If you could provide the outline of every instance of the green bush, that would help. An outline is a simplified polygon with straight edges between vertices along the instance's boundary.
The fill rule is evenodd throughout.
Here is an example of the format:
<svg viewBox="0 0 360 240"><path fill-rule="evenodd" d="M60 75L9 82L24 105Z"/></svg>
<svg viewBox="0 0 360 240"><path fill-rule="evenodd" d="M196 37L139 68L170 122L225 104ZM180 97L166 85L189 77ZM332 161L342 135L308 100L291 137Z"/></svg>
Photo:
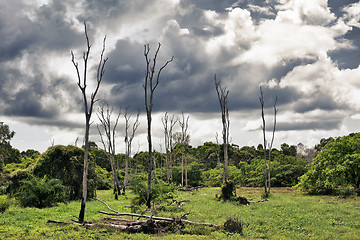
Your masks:
<svg viewBox="0 0 360 240"><path fill-rule="evenodd" d="M10 203L8 199L5 195L1 195L0 198L0 213L2 213L6 211L6 209L8 209L10 205Z"/></svg>
<svg viewBox="0 0 360 240"><path fill-rule="evenodd" d="M40 179L33 176L30 180L24 180L19 190L15 194L15 198L20 201L21 206L26 207L34 207L39 208L50 207L54 205L59 202L65 202L67 198L66 191L66 187L62 185L60 179L46 179L46 177Z"/></svg>
<svg viewBox="0 0 360 240"><path fill-rule="evenodd" d="M225 200L227 200L231 199L231 198L236 196L236 187L234 182L230 180L231 181L225 181L222 186L221 189L221 198Z"/></svg>
<svg viewBox="0 0 360 240"><path fill-rule="evenodd" d="M333 194L348 195L355 194L357 189L360 187L360 133L355 134L351 134L348 136L340 137L333 141L326 144L322 150L314 159L312 164L310 165L307 173L300 177L300 181L297 187L298 189L312 193L319 194Z"/></svg>
<svg viewBox="0 0 360 240"><path fill-rule="evenodd" d="M172 199L174 196L174 192L175 188L173 184L169 184L161 180L154 183L152 183L150 195L151 202L155 202L159 203L163 201L168 199ZM133 192L136 196L132 201L132 205L134 206L138 206L146 203L147 195L147 183L144 181L134 180L130 182L131 189L132 187Z"/></svg>
<svg viewBox="0 0 360 240"><path fill-rule="evenodd" d="M24 180L25 181L30 179L33 177L31 173L27 170L17 170L8 176L8 184L6 189L6 193L10 195L8 196L14 196L14 195L22 185Z"/></svg>

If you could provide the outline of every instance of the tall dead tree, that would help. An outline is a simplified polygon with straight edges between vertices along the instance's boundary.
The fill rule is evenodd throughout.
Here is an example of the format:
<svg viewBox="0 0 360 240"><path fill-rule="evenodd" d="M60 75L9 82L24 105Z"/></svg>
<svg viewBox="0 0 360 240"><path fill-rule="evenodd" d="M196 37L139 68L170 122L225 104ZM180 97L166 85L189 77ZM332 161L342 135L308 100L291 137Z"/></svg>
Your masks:
<svg viewBox="0 0 360 240"><path fill-rule="evenodd" d="M87 187L88 165L89 136L90 122L94 104L97 100L95 99L105 72L105 65L108 59L103 57L105 48L106 35L104 38L103 43L103 47L101 52L100 59L97 69L96 81L96 86L94 92L90 95L90 100L88 103L88 98L86 93L87 83L87 79L88 63L91 47L87 31L86 23L84 23L86 41L87 45L87 50L83 54L83 62L84 64L83 75L81 78L78 62L75 61L75 57L73 51L71 51L72 62L76 70L78 82L77 84L82 93L84 106L85 118L85 135L84 139L85 143L84 152L83 175L82 188L82 196L81 207L79 215L79 222L83 223L84 221L86 201L87 199Z"/></svg>
<svg viewBox="0 0 360 240"><path fill-rule="evenodd" d="M278 109L276 107L277 102L278 98L277 96L275 99L275 101L273 106L274 112L273 129L272 133L272 137L271 141L269 145L269 149L268 166L268 191L270 194L271 182L270 183L271 176L271 166L270 168L271 162L271 153L273 145L274 139L276 128L277 120L276 120Z"/></svg>
<svg viewBox="0 0 360 240"><path fill-rule="evenodd" d="M149 56L150 48L149 44L144 45L144 55L146 63L146 68L145 73L144 84L143 86L145 94L145 107L147 115L147 128L148 150L149 154L148 161L148 177L147 186L148 184L147 193L147 199L146 204L149 209L151 206L150 191L151 193L151 183L152 161L152 145L151 130L152 116L151 118L153 103L153 96L156 89L159 83L160 75L162 71L169 63L173 61L173 57L164 64L159 69L156 74L156 67L158 54L162 45L159 43L153 59L151 60Z"/></svg>
<svg viewBox="0 0 360 240"><path fill-rule="evenodd" d="M223 141L224 159L224 163L223 170L224 168L223 177L223 181L228 181L228 153L229 135L229 131L230 123L229 119L228 102L228 97L229 91L225 88L227 87L222 87L220 81L217 81L216 76L216 74L214 77L215 81L215 85L219 102L220 104L222 120L223 129L222 132Z"/></svg>
<svg viewBox="0 0 360 240"><path fill-rule="evenodd" d="M165 163L166 167L167 183L172 182L172 165L173 167L172 158L172 153L173 147L172 134L173 128L177 121L174 114L169 118L167 111L162 119L161 118L164 128L165 148L166 157L166 161Z"/></svg>
<svg viewBox="0 0 360 240"><path fill-rule="evenodd" d="M272 139L269 145L269 151L268 155L269 157L267 159L267 149L266 128L266 124L264 110L264 100L263 93L261 87L260 88L260 96L259 98L261 106L262 125L261 127L263 134L263 140L264 144L263 148L264 152L264 186L265 196L267 197L270 193L270 188L271 170L270 166L271 162L271 152L273 144L276 128L276 118L278 110L276 107L277 100L277 96L274 104L274 119L272 135Z"/></svg>
<svg viewBox="0 0 360 240"><path fill-rule="evenodd" d="M181 128L181 136L182 154L182 177L181 182L182 188L184 185L184 162L185 164L185 184L186 188L188 186L187 169L187 160L186 151L187 145L189 142L189 136L187 132L188 128L188 126L189 114L186 119L183 112L182 114L182 119L179 119L179 124Z"/></svg>
<svg viewBox="0 0 360 240"><path fill-rule="evenodd" d="M138 112L135 120L132 126L131 132L129 132L130 125L129 121L131 117L131 114L128 114L128 108L126 108L125 115L124 114L125 122L125 143L126 151L125 168L124 187L126 187L128 182L129 163L131 154L132 142L134 138L136 131L140 124L139 119L139 117L140 113Z"/></svg>
<svg viewBox="0 0 360 240"><path fill-rule="evenodd" d="M118 199L118 195L120 194L120 186L118 177L117 172L118 168L115 162L115 145L116 147L115 140L116 130L121 113L121 109L116 117L114 124L111 119L113 109L109 107L108 103L104 100L100 105L99 110L97 114L101 125L97 125L98 130L101 142L106 152L111 166L113 181L115 199Z"/></svg>

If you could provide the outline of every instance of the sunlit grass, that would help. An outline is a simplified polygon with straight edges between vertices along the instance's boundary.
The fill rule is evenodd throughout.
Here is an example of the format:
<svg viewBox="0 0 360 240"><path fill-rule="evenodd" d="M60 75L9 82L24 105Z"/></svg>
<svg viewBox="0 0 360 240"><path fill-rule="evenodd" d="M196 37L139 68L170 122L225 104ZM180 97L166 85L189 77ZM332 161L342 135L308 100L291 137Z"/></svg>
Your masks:
<svg viewBox="0 0 360 240"><path fill-rule="evenodd" d="M162 208L154 214L158 216L171 217L179 217L189 211L188 220L211 223L221 225L230 217L237 216L242 218L245 239L263 238L276 239L360 239L360 197L352 197L344 199L333 196L311 196L302 194L288 188L274 188L268 201L242 206L235 203L216 200L215 195L220 195L220 188L203 188L198 191L188 192L176 192L175 200L191 200L180 207L174 206ZM30 208L21 208L13 203L5 212L0 215L0 239L225 239L239 239L240 235L233 235L220 232L211 232L209 228L202 231L194 230L190 227L186 229L188 233L196 232L206 234L196 236L171 234L150 236L143 234L125 234L115 230L102 228L96 229L70 225L64 226L48 223L49 219L69 222L76 219L80 209L80 201L73 201L66 204L60 204L54 207L42 209ZM119 201L114 199L111 191L98 191L98 198L106 202L112 208L120 212L132 212L127 206L131 205L131 200L134 196L129 190L125 196L119 196ZM85 219L89 221L99 219L105 216L97 211L109 211L104 204L97 201L88 201L86 207ZM254 188L242 188L237 191L237 195L243 195L249 199L255 201L261 198L262 189Z"/></svg>

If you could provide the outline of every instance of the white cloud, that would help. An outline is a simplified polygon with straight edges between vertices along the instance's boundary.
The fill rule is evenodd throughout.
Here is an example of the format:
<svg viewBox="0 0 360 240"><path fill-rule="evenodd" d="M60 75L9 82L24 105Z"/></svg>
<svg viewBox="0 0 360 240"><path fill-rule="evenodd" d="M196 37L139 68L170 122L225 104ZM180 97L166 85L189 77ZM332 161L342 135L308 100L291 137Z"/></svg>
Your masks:
<svg viewBox="0 0 360 240"><path fill-rule="evenodd" d="M358 2L349 5L343 8L343 11L346 13L345 18L347 22L348 25L353 26L360 28L360 2Z"/></svg>

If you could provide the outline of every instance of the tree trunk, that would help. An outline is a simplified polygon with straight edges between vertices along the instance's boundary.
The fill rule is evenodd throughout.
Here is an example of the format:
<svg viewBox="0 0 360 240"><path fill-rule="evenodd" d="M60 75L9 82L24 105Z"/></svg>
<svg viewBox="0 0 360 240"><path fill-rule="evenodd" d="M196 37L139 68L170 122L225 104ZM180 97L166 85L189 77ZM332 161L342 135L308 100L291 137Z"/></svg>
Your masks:
<svg viewBox="0 0 360 240"><path fill-rule="evenodd" d="M146 204L148 208L151 208L151 185L152 161L152 146L151 129L151 112L147 114L148 121L148 127L147 131L148 135L148 147L149 151L148 166L148 175L147 186L148 184L147 193L147 199Z"/></svg>
<svg viewBox="0 0 360 240"><path fill-rule="evenodd" d="M90 119L90 117L87 113L86 116L86 120L85 139L84 160L83 164L84 164L83 172L82 189L82 196L81 207L79 215L79 222L83 223L84 222L85 210L87 198L87 186L88 178L87 180L88 172L88 159L89 139Z"/></svg>

